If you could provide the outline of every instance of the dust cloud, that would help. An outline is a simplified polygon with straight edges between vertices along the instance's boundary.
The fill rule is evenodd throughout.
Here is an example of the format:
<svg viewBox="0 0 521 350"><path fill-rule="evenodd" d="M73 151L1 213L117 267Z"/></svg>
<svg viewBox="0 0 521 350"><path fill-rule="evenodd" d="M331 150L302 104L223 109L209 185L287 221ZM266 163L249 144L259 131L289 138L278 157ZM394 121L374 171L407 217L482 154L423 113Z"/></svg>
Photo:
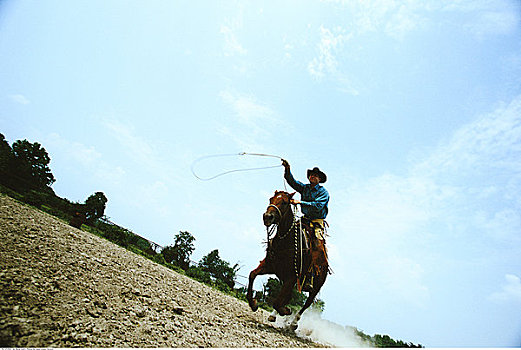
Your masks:
<svg viewBox="0 0 521 350"><path fill-rule="evenodd" d="M365 341L357 335L355 330L353 327L343 326L328 320L322 319L320 311L310 308L302 316L299 322L299 326L296 331L297 335L325 345L328 345L336 347L345 347L368 348L373 346L369 342ZM294 315L283 317L278 316L274 326L281 328L287 328L293 319Z"/></svg>

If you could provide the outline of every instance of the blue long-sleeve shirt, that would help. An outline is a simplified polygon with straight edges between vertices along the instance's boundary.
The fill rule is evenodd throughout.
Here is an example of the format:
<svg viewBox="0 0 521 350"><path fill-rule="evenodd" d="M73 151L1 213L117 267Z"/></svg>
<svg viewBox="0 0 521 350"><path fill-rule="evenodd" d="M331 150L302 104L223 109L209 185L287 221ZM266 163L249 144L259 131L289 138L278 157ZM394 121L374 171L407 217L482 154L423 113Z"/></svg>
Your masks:
<svg viewBox="0 0 521 350"><path fill-rule="evenodd" d="M329 192L318 183L314 188L309 184L303 184L302 182L295 180L290 171L286 171L284 176L289 185L294 189L301 194L301 209L305 217L306 217L312 220L317 219L325 219L328 213Z"/></svg>

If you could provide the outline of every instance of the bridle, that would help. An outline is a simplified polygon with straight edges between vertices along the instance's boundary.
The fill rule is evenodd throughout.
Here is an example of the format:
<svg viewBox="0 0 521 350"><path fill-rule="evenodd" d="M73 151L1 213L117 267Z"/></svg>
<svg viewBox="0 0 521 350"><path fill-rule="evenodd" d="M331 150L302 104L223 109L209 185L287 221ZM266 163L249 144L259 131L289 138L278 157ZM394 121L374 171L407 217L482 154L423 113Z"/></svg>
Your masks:
<svg viewBox="0 0 521 350"><path fill-rule="evenodd" d="M278 222L274 223L271 227L266 227L267 233L267 239L268 245L269 247L270 238L277 228L278 226L281 222L283 217L289 212L291 212L291 205L292 204L288 203L288 208L282 213L281 209L277 206L274 204L269 204L267 208L269 209L271 207L275 208L279 216ZM288 233L290 232L293 227L295 223L293 221L292 225L288 231ZM285 238L287 234L282 237L279 238Z"/></svg>
<svg viewBox="0 0 521 350"><path fill-rule="evenodd" d="M282 218L282 214L281 211L277 206L273 204L269 204L268 207L268 208L272 207L276 209L279 215L279 219L280 217L279 221L279 223Z"/></svg>
<svg viewBox="0 0 521 350"><path fill-rule="evenodd" d="M268 209L271 207L276 209L276 210L279 215L279 222L274 225L279 225L283 217L287 214L288 210L291 210L291 204L290 202L286 203L283 202L283 204L288 204L288 208L283 215L281 209L277 206L273 204L269 204L267 208Z"/></svg>

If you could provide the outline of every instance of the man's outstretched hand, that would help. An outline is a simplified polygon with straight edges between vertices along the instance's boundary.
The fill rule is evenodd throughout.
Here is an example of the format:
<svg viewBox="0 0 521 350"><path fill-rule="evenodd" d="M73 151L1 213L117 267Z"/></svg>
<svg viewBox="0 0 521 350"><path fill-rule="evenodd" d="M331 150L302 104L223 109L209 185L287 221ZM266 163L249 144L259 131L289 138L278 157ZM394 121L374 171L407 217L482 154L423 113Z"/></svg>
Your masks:
<svg viewBox="0 0 521 350"><path fill-rule="evenodd" d="M290 166L288 162L284 159L282 159L282 164L286 170L289 170L290 168Z"/></svg>

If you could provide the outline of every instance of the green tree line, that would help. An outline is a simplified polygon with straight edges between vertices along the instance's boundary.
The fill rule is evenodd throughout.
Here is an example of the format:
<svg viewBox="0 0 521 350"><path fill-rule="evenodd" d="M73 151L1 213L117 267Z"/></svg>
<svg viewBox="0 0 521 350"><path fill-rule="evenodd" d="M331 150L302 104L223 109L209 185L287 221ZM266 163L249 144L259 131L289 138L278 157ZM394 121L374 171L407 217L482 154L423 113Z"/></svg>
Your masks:
<svg viewBox="0 0 521 350"><path fill-rule="evenodd" d="M17 140L11 146L5 139L4 135L0 133L0 185L3 192L21 201L34 206L69 222L76 216L83 218L82 222L92 226L103 216L107 199L103 192L97 192L88 197L84 203L72 202L55 194L51 187L56 180L50 169L49 164L51 159L44 147L36 142L32 143L27 140Z"/></svg>
<svg viewBox="0 0 521 350"><path fill-rule="evenodd" d="M422 344L414 344L410 342L405 342L401 340L397 341L393 339L388 335L384 335L376 334L374 336L370 336L355 328L354 329L356 334L361 338L366 341L370 343L374 346L378 348L423 348Z"/></svg>
<svg viewBox="0 0 521 350"><path fill-rule="evenodd" d="M108 220L104 215L107 199L103 192L97 192L89 196L84 203L72 202L55 194L51 187L56 180L49 166L51 158L43 146L36 142L32 143L27 140L17 140L10 146L3 134L0 134L0 189L5 193L19 200L34 206L66 221L78 228L82 227L89 231L141 255L225 292L231 293L244 300L246 292L243 288L235 288L237 273L240 267L237 263L233 265L220 257L217 249L213 250L202 258L199 262L192 262L190 258L195 248L194 244L195 238L191 233L184 231L180 232L174 236L174 243L157 251L158 245ZM272 301L272 294L277 293L277 288L273 287L275 280L270 280L265 287L262 299L265 308L270 309L268 301ZM293 306L302 306L305 299L303 295L291 299Z"/></svg>

